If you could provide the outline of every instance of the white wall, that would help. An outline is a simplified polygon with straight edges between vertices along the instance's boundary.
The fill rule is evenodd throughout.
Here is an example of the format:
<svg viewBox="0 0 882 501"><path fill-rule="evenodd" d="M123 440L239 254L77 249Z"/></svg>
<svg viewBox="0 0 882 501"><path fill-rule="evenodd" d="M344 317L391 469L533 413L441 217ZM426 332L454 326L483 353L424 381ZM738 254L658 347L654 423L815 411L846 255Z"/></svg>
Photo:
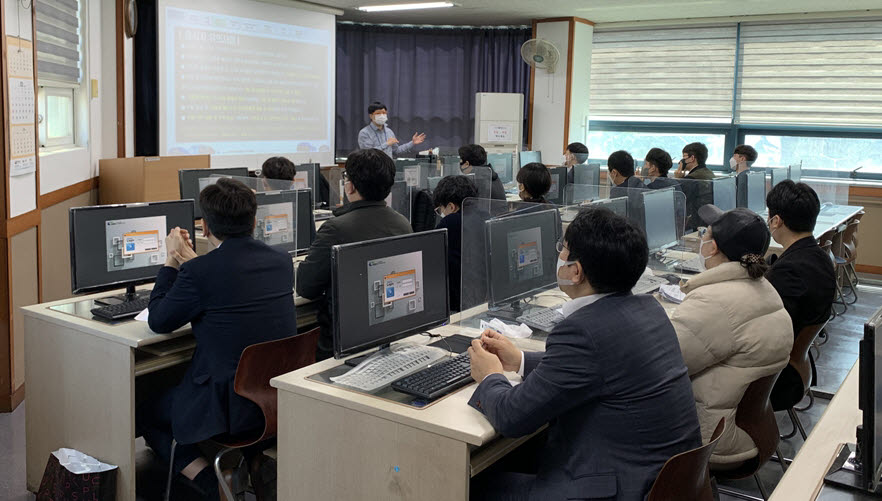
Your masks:
<svg viewBox="0 0 882 501"><path fill-rule="evenodd" d="M61 150L41 151L40 156L40 191L41 195L87 180L97 175L98 160L116 155L116 134L115 119L116 115L115 34L115 11L114 2L103 2L99 0L88 0L84 30L88 39L84 62L86 71L85 88L77 102L80 109L84 106L88 108L88 114L77 125L78 146ZM99 92L99 98L91 98L91 79L96 79Z"/></svg>
<svg viewBox="0 0 882 501"><path fill-rule="evenodd" d="M531 128L531 150L543 152L543 160L557 159L563 151L564 129L564 120L566 105L566 96L569 24L568 21L537 23L536 36L554 43L560 51L561 57L554 74L542 69L536 69L533 84L533 106Z"/></svg>
<svg viewBox="0 0 882 501"><path fill-rule="evenodd" d="M37 208L36 183L36 173L22 175L9 178L10 201L9 199L10 212L9 217L14 217L31 211ZM22 8L19 1L8 1L5 5L5 25L7 35L14 36L32 41L31 10Z"/></svg>
<svg viewBox="0 0 882 501"><path fill-rule="evenodd" d="M580 22L575 22L574 27L573 56L572 62L573 68L572 73L569 128L566 143L577 142L587 143L588 122L590 94L590 74L593 32L593 26Z"/></svg>

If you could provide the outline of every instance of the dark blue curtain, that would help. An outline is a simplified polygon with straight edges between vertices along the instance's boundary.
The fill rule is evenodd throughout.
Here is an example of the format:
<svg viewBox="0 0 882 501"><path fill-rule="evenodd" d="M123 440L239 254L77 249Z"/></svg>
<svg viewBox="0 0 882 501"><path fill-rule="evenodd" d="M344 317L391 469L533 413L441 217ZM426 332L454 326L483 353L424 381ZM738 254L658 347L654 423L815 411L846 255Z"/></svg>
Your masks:
<svg viewBox="0 0 882 501"><path fill-rule="evenodd" d="M532 36L530 28L436 28L379 26L341 23L337 25L336 50L336 150L344 155L357 148L357 132L368 123L367 106L373 101L383 102L389 109L389 125L404 143L416 132L426 132L427 138L421 147L456 147L474 141L475 96L476 92L516 92L525 94L525 119L529 80L529 66L520 59L520 46Z"/></svg>

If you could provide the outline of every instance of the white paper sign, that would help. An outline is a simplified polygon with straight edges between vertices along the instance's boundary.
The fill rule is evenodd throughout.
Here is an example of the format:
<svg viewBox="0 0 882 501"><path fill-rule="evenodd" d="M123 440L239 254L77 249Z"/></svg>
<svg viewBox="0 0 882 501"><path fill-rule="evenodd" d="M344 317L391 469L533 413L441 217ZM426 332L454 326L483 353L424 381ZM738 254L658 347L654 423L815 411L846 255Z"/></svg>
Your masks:
<svg viewBox="0 0 882 501"><path fill-rule="evenodd" d="M511 142L513 137L513 127L510 125L489 125L487 137L489 142Z"/></svg>
<svg viewBox="0 0 882 501"><path fill-rule="evenodd" d="M36 171L36 156L28 156L30 157L19 158L10 160L10 176L13 177L32 173Z"/></svg>
<svg viewBox="0 0 882 501"><path fill-rule="evenodd" d="M407 187L419 187L419 167L404 168L404 177Z"/></svg>
<svg viewBox="0 0 882 501"><path fill-rule="evenodd" d="M35 120L35 110L34 85L33 80L18 78L9 78L9 110L10 114L9 121L10 125L27 124L34 124Z"/></svg>

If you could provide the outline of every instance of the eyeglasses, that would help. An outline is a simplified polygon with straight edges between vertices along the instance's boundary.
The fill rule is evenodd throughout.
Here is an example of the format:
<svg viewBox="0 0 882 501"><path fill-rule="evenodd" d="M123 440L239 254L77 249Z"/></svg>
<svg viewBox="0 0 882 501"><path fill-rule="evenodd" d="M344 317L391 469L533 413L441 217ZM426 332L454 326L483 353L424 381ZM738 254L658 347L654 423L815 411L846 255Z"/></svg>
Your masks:
<svg viewBox="0 0 882 501"><path fill-rule="evenodd" d="M566 248L563 240L559 240L556 245L556 249L558 253L562 252Z"/></svg>

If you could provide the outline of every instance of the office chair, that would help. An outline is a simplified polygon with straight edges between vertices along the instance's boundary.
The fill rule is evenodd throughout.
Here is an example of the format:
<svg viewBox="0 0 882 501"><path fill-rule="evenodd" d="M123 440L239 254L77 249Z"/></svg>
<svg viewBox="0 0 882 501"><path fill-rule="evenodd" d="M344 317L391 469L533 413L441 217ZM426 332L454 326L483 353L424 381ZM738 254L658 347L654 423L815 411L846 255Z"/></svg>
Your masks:
<svg viewBox="0 0 882 501"><path fill-rule="evenodd" d="M645 501L661 501L675 499L685 499L699 501L713 501L713 495L708 465L709 459L725 427L725 418L721 418L709 442L701 447L675 455L667 461L659 472Z"/></svg>
<svg viewBox="0 0 882 501"><path fill-rule="evenodd" d="M789 366L796 370L803 384L801 394L803 398L807 394L810 399L809 405L800 409L794 407L802 398L794 402L790 403L788 407L773 408L774 411L786 410L793 424L793 430L789 433L780 437L783 441L792 438L798 431L804 440L808 437L795 410L806 410L813 405L814 398L810 390L811 376L811 367L809 357L809 351L815 339L827 323L809 325L802 328L796 338L790 355ZM783 461L785 459L778 457Z"/></svg>

